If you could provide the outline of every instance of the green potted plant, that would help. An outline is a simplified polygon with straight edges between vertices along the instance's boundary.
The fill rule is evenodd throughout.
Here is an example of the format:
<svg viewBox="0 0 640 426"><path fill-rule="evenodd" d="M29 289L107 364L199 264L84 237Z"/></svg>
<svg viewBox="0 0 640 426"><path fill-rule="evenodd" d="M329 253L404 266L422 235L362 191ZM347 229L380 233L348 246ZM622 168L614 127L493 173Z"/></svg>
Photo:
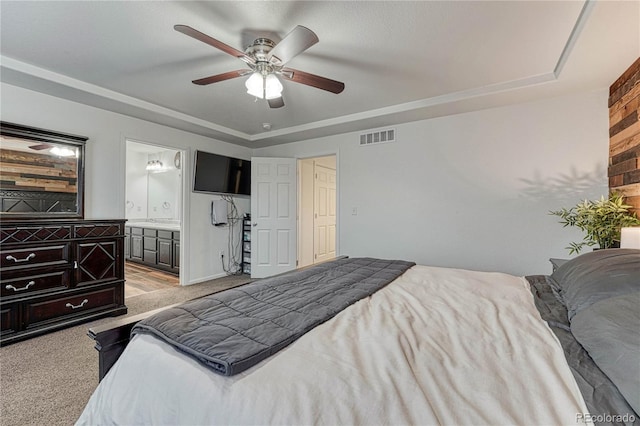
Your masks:
<svg viewBox="0 0 640 426"><path fill-rule="evenodd" d="M608 198L602 197L596 201L586 200L569 209L563 208L557 211L551 211L550 214L561 217L560 223L564 226L575 226L586 233L582 242L572 242L568 248L570 254L579 253L584 246L593 246L597 244L602 249L619 247L620 237L620 229L624 227L640 225L640 221L634 213L630 212L631 206L624 204L624 196L616 192L611 192Z"/></svg>

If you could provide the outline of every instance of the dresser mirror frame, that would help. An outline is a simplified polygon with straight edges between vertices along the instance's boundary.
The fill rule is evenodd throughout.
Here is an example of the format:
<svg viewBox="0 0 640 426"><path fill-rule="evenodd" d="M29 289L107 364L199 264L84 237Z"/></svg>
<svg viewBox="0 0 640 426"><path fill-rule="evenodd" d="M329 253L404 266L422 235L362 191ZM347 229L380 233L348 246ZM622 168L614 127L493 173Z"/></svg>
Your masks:
<svg viewBox="0 0 640 426"><path fill-rule="evenodd" d="M0 220L21 219L55 219L84 218L84 162L86 137L67 134L0 121ZM63 156L50 152L55 147L75 151L75 165Z"/></svg>

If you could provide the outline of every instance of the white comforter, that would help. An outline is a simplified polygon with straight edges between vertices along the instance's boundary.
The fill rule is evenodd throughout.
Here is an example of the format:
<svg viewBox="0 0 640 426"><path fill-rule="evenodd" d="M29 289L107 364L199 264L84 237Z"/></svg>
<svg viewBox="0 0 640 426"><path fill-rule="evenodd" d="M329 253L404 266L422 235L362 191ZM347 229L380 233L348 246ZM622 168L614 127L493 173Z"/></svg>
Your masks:
<svg viewBox="0 0 640 426"><path fill-rule="evenodd" d="M316 328L282 351L243 373L230 377L220 376L151 336L142 335L134 338L118 361L93 394L77 424L169 424L173 425L236 424L353 424L364 425L491 424L554 425L583 423L577 415L587 410L555 336L539 316L525 279L504 274L415 266L385 288L353 305L326 323Z"/></svg>

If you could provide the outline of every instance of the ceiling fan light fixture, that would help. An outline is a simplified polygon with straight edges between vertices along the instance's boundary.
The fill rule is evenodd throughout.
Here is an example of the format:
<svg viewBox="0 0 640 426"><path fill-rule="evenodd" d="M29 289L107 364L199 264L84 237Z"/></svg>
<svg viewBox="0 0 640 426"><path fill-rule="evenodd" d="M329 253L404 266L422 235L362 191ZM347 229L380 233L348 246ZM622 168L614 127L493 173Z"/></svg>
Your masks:
<svg viewBox="0 0 640 426"><path fill-rule="evenodd" d="M269 100L270 99L275 99L281 97L283 86L277 77L273 74L268 74L265 78L265 99Z"/></svg>
<svg viewBox="0 0 640 426"><path fill-rule="evenodd" d="M268 74L264 75L260 72L254 72L247 80L244 85L247 89L247 93L255 97L262 99L275 99L281 97L283 86L277 77L273 74Z"/></svg>
<svg viewBox="0 0 640 426"><path fill-rule="evenodd" d="M55 146L50 149L50 152L54 155L61 157L69 157L76 156L76 152L75 150L70 148L64 147Z"/></svg>
<svg viewBox="0 0 640 426"><path fill-rule="evenodd" d="M264 98L263 88L264 84L264 79L261 73L255 71L247 80L245 83L245 87L247 88L247 93L260 99Z"/></svg>

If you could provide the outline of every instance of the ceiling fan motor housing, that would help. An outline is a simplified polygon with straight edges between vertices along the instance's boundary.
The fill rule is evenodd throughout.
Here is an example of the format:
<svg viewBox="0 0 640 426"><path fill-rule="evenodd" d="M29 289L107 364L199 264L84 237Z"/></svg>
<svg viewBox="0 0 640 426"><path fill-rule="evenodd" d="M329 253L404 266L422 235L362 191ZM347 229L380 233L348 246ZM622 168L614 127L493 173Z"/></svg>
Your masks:
<svg viewBox="0 0 640 426"><path fill-rule="evenodd" d="M276 44L271 40L267 38L258 38L254 40L253 44L246 48L245 53L250 56L256 59L256 61L268 62L268 53L274 48Z"/></svg>

